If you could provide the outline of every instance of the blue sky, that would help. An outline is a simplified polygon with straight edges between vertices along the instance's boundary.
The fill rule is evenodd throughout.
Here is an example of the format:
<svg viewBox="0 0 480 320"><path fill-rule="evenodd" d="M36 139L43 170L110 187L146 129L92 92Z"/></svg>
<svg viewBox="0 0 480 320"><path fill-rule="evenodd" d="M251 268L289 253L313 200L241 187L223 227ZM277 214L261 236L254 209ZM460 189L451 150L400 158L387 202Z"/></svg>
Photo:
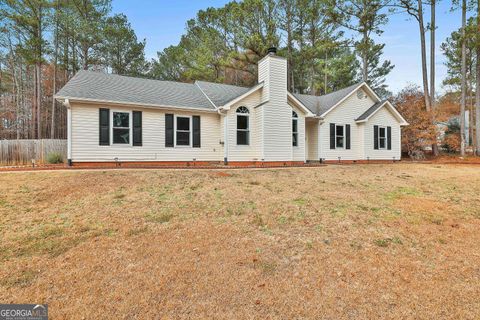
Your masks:
<svg viewBox="0 0 480 320"><path fill-rule="evenodd" d="M186 20L195 17L197 11L210 7L222 7L228 0L172 0L168 1L160 0L143 0L139 1L123 0L113 0L113 13L123 13L127 15L139 38L147 40L146 54L148 58L156 58L156 53L171 45L177 44L185 29ZM405 14L390 15L388 24L384 27L385 31L377 41L386 44L384 51L384 58L391 60L395 67L393 71L387 76L387 84L394 93L409 84L421 84L421 65L418 24ZM437 35L436 39L437 49L436 77L437 91L442 92L443 90L441 83L446 74L446 69L444 65L444 58L440 49L440 45L450 34L454 30L459 29L461 22L461 15L459 11L450 12L451 1L441 1L437 6ZM429 21L430 13L427 9L425 13L425 19ZM427 42L429 38L427 33Z"/></svg>

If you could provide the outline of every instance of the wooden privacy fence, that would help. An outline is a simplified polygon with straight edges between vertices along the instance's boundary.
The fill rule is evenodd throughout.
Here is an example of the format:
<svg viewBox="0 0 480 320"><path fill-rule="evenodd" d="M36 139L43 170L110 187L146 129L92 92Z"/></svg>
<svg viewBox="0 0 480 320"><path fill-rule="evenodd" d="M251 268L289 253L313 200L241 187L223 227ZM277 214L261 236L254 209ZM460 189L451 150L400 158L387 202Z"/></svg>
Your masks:
<svg viewBox="0 0 480 320"><path fill-rule="evenodd" d="M31 164L33 158L37 164L42 164L47 162L47 156L52 153L58 153L62 155L64 161L66 161L67 155L67 140L63 139L46 139L32 140L0 140L0 165L6 166L7 165L20 165Z"/></svg>

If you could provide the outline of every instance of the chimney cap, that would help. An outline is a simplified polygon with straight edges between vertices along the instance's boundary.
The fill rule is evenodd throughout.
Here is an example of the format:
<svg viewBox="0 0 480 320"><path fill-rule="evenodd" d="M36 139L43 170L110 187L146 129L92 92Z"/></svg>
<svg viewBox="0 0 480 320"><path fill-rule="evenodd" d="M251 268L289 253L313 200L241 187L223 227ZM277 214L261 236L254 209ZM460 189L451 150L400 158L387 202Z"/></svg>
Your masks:
<svg viewBox="0 0 480 320"><path fill-rule="evenodd" d="M276 55L277 51L277 48L275 47L269 47L267 51L269 55Z"/></svg>

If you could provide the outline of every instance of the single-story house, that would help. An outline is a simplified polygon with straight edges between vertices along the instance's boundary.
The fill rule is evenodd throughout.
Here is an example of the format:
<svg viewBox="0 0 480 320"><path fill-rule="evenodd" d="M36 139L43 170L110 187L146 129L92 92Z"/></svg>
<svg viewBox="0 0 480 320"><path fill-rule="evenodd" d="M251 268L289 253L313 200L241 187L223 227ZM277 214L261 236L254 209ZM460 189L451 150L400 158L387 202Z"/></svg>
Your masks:
<svg viewBox="0 0 480 320"><path fill-rule="evenodd" d="M287 91L287 60L276 55L276 51L273 47L258 64L258 83L252 87L243 87L199 81L192 83L184 83L136 78L89 71L79 71L54 97L65 104L68 109L68 159L70 164L95 164L137 162L183 163L187 162L264 163L303 163L307 161L399 160L401 156L401 127L408 124L389 101L380 99L374 91L364 82L321 96L298 94Z"/></svg>

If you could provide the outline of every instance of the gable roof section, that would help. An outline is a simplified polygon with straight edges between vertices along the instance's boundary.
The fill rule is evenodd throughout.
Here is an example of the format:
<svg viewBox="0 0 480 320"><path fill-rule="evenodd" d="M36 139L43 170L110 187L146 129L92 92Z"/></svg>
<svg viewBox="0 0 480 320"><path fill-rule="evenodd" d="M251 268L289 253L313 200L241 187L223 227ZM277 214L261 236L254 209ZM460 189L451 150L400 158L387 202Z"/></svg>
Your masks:
<svg viewBox="0 0 480 320"><path fill-rule="evenodd" d="M236 98L243 95L252 89L250 88L224 84L214 83L202 81L196 81L195 83L211 101L216 107L223 106Z"/></svg>
<svg viewBox="0 0 480 320"><path fill-rule="evenodd" d="M374 91L364 82L360 82L350 86L333 92L322 96L316 96L305 94L295 94L295 97L299 100L306 106L314 113L322 117L323 117L351 95L353 93L358 89L362 87L368 91L368 93L374 97L374 100L380 101L380 99Z"/></svg>
<svg viewBox="0 0 480 320"><path fill-rule="evenodd" d="M251 94L264 87L264 83L262 82L252 87L247 91L241 95L226 103L222 106L220 106L220 108L225 110L229 110L231 106L245 98Z"/></svg>
<svg viewBox="0 0 480 320"><path fill-rule="evenodd" d="M287 100L290 99L293 103L297 105L297 107L301 109L306 115L308 117L312 117L316 114L310 110L303 102L299 100L296 96L289 92L287 92Z"/></svg>
<svg viewBox="0 0 480 320"><path fill-rule="evenodd" d="M355 121L360 123L365 122L384 106L388 107L395 117L399 120L401 126L402 125L408 125L408 123L394 107L388 100L383 100L376 103L368 109L361 115L356 119L355 120Z"/></svg>
<svg viewBox="0 0 480 320"><path fill-rule="evenodd" d="M367 121L369 117L375 113L377 111L385 104L387 100L383 100L376 103L368 109L360 116L356 119L354 120L358 122L364 121Z"/></svg>
<svg viewBox="0 0 480 320"><path fill-rule="evenodd" d="M95 102L108 102L144 105L158 107L168 107L201 109L215 111L215 107L195 84L137 78L90 71L79 71L55 96L56 99L68 99Z"/></svg>
<svg viewBox="0 0 480 320"><path fill-rule="evenodd" d="M364 83L358 83L353 85L322 96L318 96L302 94L293 94L299 100L312 112L318 115L322 115L331 109L348 96Z"/></svg>

